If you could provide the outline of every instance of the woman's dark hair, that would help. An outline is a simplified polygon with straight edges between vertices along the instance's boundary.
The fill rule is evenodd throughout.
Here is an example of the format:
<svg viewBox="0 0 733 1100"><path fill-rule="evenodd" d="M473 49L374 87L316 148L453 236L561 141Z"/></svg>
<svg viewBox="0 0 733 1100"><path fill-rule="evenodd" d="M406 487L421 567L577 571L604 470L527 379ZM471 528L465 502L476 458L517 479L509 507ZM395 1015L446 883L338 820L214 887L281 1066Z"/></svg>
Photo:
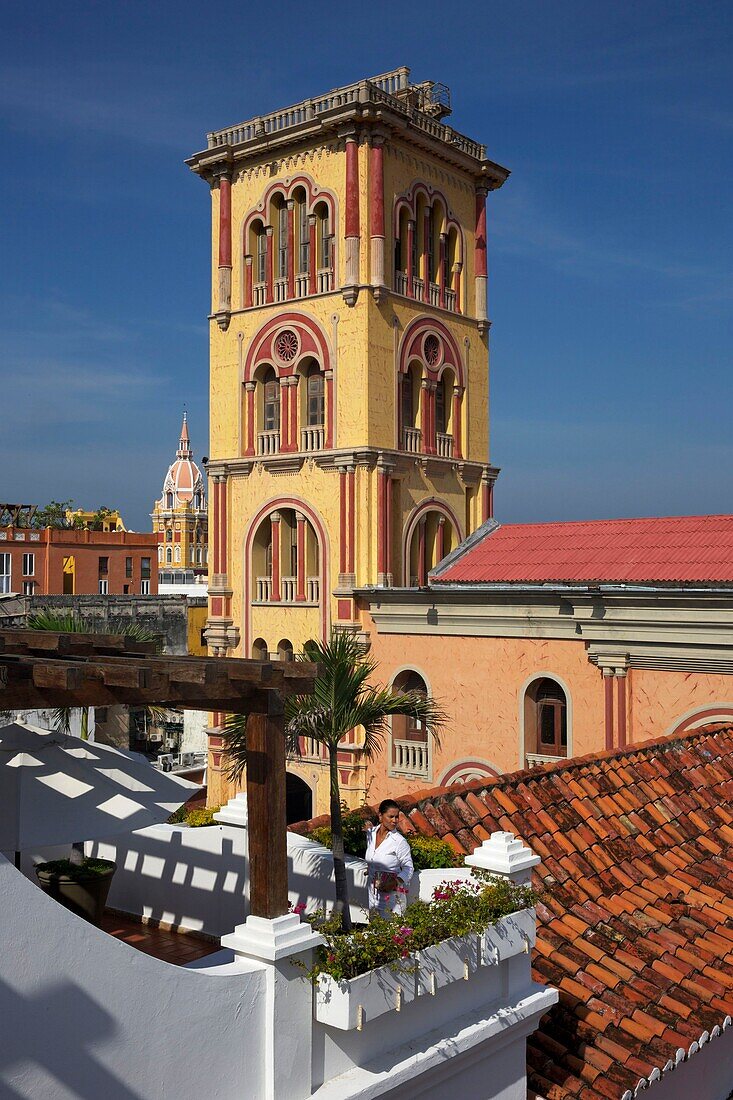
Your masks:
<svg viewBox="0 0 733 1100"><path fill-rule="evenodd" d="M380 804L378 810L380 816L386 813L389 809L394 808L399 811L399 805L394 800L390 799L384 799Z"/></svg>

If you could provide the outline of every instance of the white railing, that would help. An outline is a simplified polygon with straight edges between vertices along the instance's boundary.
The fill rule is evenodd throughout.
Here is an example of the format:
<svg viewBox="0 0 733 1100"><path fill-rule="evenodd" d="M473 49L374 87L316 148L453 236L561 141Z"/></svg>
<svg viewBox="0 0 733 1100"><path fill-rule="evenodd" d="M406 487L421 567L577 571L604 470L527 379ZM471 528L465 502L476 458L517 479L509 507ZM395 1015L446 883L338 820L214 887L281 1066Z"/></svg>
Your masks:
<svg viewBox="0 0 733 1100"><path fill-rule="evenodd" d="M440 307L440 289L439 285L431 282L429 285L429 301L432 306Z"/></svg>
<svg viewBox="0 0 733 1100"><path fill-rule="evenodd" d="M453 453L453 436L445 433L436 433L436 448L438 456L446 458L451 458Z"/></svg>
<svg viewBox="0 0 733 1100"><path fill-rule="evenodd" d="M274 284L274 296L276 302L282 302L288 300L288 282L287 278L278 278Z"/></svg>
<svg viewBox="0 0 733 1100"><path fill-rule="evenodd" d="M537 754L526 753L526 766L529 768L546 764L559 762L565 759L565 757Z"/></svg>
<svg viewBox="0 0 733 1100"><path fill-rule="evenodd" d="M317 285L318 293L324 293L333 290L334 284L334 272L330 269L322 269L317 272Z"/></svg>
<svg viewBox="0 0 733 1100"><path fill-rule="evenodd" d="M402 772L423 777L429 776L429 756L427 743L412 741L393 740L394 759L392 770L396 772Z"/></svg>
<svg viewBox="0 0 733 1100"><path fill-rule="evenodd" d="M395 271L395 289L398 294L407 296L408 278L406 273L399 271Z"/></svg>
<svg viewBox="0 0 733 1100"><path fill-rule="evenodd" d="M444 291L444 305L445 309L455 312L456 306L456 295L455 291L446 288Z"/></svg>
<svg viewBox="0 0 733 1100"><path fill-rule="evenodd" d="M421 431L419 428L407 427L402 427L402 449L411 453L420 453L421 449Z"/></svg>
<svg viewBox="0 0 733 1100"><path fill-rule="evenodd" d="M413 276L413 297L418 301L423 301L424 284L425 286L423 279Z"/></svg>
<svg viewBox="0 0 733 1100"><path fill-rule="evenodd" d="M267 288L265 283L258 283L253 285L253 302L254 306L260 306L266 304Z"/></svg>
<svg viewBox="0 0 733 1100"><path fill-rule="evenodd" d="M418 129L478 160L484 160L486 155L485 147L432 117L427 113L412 105L401 94L409 89L409 69L401 68L374 78L340 88L319 97L302 101L285 109L253 118L233 127L208 133L206 146L210 149L227 145L235 145L266 137L308 123L325 113L352 105L374 103L383 104L406 119Z"/></svg>
<svg viewBox="0 0 733 1100"><path fill-rule="evenodd" d="M317 426L315 427L308 427L301 429L301 451L316 451L324 448L325 432L323 426Z"/></svg>
<svg viewBox="0 0 733 1100"><path fill-rule="evenodd" d="M320 597L320 582L319 577L315 576L306 578L306 596L307 602L318 604Z"/></svg>
<svg viewBox="0 0 733 1100"><path fill-rule="evenodd" d="M278 428L277 430L271 430L259 432L257 438L257 453L260 455L273 455L279 453L280 449L280 432Z"/></svg>
<svg viewBox="0 0 733 1100"><path fill-rule="evenodd" d="M272 593L272 578L268 576L256 578L256 587L257 591L256 600L261 603L270 602Z"/></svg>
<svg viewBox="0 0 733 1100"><path fill-rule="evenodd" d="M309 276L307 272L296 274L295 281L295 289L296 297L300 298L308 295L309 291Z"/></svg>
<svg viewBox="0 0 733 1100"><path fill-rule="evenodd" d="M296 596L296 591L297 579L293 576L281 577L281 596L282 602L290 603L295 602Z"/></svg>

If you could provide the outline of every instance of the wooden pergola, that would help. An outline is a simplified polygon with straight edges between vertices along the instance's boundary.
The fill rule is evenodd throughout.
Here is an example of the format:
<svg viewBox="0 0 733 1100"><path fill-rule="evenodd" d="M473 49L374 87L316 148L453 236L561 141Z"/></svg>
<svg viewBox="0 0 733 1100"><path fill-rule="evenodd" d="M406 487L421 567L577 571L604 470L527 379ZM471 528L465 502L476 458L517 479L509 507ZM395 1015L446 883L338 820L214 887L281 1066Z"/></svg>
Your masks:
<svg viewBox="0 0 733 1100"><path fill-rule="evenodd" d="M318 666L308 663L270 662L231 658L157 656L154 644L119 635L14 629L0 629L0 710L122 705L171 707L247 715L247 765L246 780L249 832L250 913L272 919L288 912L284 701L290 695L312 693Z"/></svg>

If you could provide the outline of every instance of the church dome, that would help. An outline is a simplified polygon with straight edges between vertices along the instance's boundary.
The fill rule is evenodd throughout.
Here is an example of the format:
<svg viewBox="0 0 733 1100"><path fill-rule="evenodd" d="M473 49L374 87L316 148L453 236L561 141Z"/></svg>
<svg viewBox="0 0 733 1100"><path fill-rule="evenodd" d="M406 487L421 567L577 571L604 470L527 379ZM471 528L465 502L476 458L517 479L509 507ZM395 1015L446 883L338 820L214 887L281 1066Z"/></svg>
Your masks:
<svg viewBox="0 0 733 1100"><path fill-rule="evenodd" d="M193 460L189 439L186 414L184 413L180 439L176 458L169 468L164 481L161 507L166 510L188 504L193 506L195 510L206 510L204 479L199 468Z"/></svg>

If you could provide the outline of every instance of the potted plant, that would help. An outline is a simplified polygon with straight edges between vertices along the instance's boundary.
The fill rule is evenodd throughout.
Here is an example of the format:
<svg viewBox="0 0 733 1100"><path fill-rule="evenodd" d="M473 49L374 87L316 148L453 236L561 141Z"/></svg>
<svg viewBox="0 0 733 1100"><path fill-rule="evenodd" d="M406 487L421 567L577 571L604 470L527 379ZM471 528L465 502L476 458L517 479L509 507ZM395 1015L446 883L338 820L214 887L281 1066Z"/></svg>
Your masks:
<svg viewBox="0 0 733 1100"><path fill-rule="evenodd" d="M35 869L41 889L73 912L100 927L112 879L116 866L113 861L87 857L80 863L67 859L59 859L37 864Z"/></svg>

